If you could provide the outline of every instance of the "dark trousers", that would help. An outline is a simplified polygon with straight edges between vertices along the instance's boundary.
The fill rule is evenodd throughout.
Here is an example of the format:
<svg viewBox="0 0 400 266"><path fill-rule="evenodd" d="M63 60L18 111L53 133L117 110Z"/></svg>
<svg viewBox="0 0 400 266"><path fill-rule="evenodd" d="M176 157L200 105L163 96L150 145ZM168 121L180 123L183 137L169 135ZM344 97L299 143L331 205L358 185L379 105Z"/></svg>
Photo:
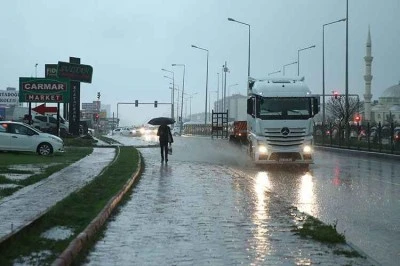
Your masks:
<svg viewBox="0 0 400 266"><path fill-rule="evenodd" d="M161 153L161 157L163 161L164 159L165 157L165 160L168 160L168 142L160 142Z"/></svg>

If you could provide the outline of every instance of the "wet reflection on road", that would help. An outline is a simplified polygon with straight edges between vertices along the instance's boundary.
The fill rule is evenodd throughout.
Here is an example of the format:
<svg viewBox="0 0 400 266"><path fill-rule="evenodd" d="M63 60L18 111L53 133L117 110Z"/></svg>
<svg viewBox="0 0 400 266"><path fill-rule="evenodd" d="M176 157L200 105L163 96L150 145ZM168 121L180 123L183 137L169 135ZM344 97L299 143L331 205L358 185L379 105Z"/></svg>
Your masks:
<svg viewBox="0 0 400 266"><path fill-rule="evenodd" d="M300 210L317 216L324 214L327 208L322 196L332 197L321 186L321 178L314 167L308 172L292 169L254 167L249 161L245 152L240 147L228 145L227 141L176 137L174 145L174 153L170 158L168 165L160 163L159 148L140 148L146 163L146 169L141 179L133 190L132 197L108 226L104 238L98 242L89 256L90 265L118 263L122 265L179 265L183 264L198 265L230 265L234 264L257 265L309 265L313 264L336 265L369 265L366 261L334 254L330 247L308 239L301 239L292 232L293 226L298 223L298 212L292 205L297 206ZM125 144L133 143L125 140ZM332 174L328 180L332 182Z"/></svg>

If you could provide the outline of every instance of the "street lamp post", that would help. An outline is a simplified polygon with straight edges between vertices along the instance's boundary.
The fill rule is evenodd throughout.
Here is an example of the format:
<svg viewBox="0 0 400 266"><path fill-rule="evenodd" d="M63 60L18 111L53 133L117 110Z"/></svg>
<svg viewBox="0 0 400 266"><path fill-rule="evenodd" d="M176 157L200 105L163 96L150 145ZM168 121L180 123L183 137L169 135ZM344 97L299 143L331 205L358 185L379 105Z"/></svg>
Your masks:
<svg viewBox="0 0 400 266"><path fill-rule="evenodd" d="M209 54L209 50L208 50L204 48L199 47L195 45L191 45L191 47L202 50L207 52L207 60L206 77L206 85L205 102L205 124L207 124L207 104L208 88L208 70Z"/></svg>
<svg viewBox="0 0 400 266"><path fill-rule="evenodd" d="M176 117L179 117L179 101L180 93L179 95L180 90L178 85L176 84L173 86L178 88L176 90L174 87L174 90L178 91L177 99L176 101L177 105L175 106L177 106L176 111ZM172 82L169 84L172 85ZM175 98L174 101L175 103Z"/></svg>
<svg viewBox="0 0 400 266"><path fill-rule="evenodd" d="M217 103L216 110L218 113L220 108L219 107L220 104L219 103L219 73L217 73Z"/></svg>
<svg viewBox="0 0 400 266"><path fill-rule="evenodd" d="M171 118L174 119L174 92L175 89L172 89L172 94L171 111ZM172 83L173 88L175 87L174 80L174 72L169 70L167 70L163 68L163 69L160 70L167 72L172 73L172 81L173 85ZM164 76L164 77L169 78L171 77Z"/></svg>
<svg viewBox="0 0 400 266"><path fill-rule="evenodd" d="M248 26L248 41L249 45L248 46L248 80L250 76L250 46L251 48L250 42L251 38L250 37L250 31L251 33L250 27L251 29L250 24L245 23L240 21L238 21L232 18L228 18L228 21L230 21L234 22ZM249 83L247 79L247 95L251 94L250 93Z"/></svg>
<svg viewBox="0 0 400 266"><path fill-rule="evenodd" d="M184 96L183 98L184 93L184 89L185 73L185 64L172 64L172 66L183 66L183 78L182 91L181 108L181 113L180 111L181 117L181 121L180 125L181 123L180 130L180 135L182 135L183 119L183 102Z"/></svg>
<svg viewBox="0 0 400 266"><path fill-rule="evenodd" d="M296 61L294 62L293 62L283 65L283 76L285 76L285 67L291 65L298 64L298 62Z"/></svg>
<svg viewBox="0 0 400 266"><path fill-rule="evenodd" d="M303 51L309 49L317 47L315 45L311 45L313 46L306 47L298 50L298 61L297 59L298 69L297 74L299 77L300 73L299 75L300 65L300 56L299 58L300 54L300 51Z"/></svg>
<svg viewBox="0 0 400 266"><path fill-rule="evenodd" d="M174 89L172 89L171 92L171 118L174 119L174 113L173 109L174 101ZM167 78L173 80L173 78L164 75L164 78ZM172 82L173 86L174 88L174 82ZM172 88L170 87L169 87L170 89Z"/></svg>
<svg viewBox="0 0 400 266"><path fill-rule="evenodd" d="M189 104L190 120L192 120L192 99L194 95L198 94L197 91L196 93L188 94L189 96Z"/></svg>
<svg viewBox="0 0 400 266"><path fill-rule="evenodd" d="M346 21L346 18L342 18L344 19L337 20L329 23L323 24L322 44L322 90L323 104L322 113L323 111L322 118L322 124L324 127L325 119L325 67L324 50L325 50L324 45L324 34L325 28L326 26L340 22Z"/></svg>
<svg viewBox="0 0 400 266"><path fill-rule="evenodd" d="M349 102L348 95L349 97L348 78L348 0L346 0L346 57L345 76L345 99L346 119L345 118L346 125L346 140L349 145L349 132L350 134L349 125Z"/></svg>
<svg viewBox="0 0 400 266"><path fill-rule="evenodd" d="M281 70L277 70L279 71L276 71L268 73L268 77L269 76L273 74L281 73Z"/></svg>

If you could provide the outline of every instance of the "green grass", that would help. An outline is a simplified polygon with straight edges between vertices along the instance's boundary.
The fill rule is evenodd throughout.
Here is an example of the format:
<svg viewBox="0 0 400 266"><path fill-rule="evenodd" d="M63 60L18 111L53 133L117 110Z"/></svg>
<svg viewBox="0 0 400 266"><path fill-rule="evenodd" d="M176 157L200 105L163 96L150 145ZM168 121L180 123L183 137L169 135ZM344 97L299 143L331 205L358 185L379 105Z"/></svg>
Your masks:
<svg viewBox="0 0 400 266"><path fill-rule="evenodd" d="M84 147L88 147L93 146L96 142L97 144L97 140L93 139L90 135L88 135L81 137L77 137L65 138L63 139L64 143L64 146L71 146Z"/></svg>
<svg viewBox="0 0 400 266"><path fill-rule="evenodd" d="M112 145L113 144L121 144L121 143L111 138L107 137L103 135L98 135L100 134L96 135L96 139L97 138L107 143Z"/></svg>
<svg viewBox="0 0 400 266"><path fill-rule="evenodd" d="M344 243L346 242L344 235L337 232L336 228L336 224L332 225L328 225L313 217L308 216L302 226L293 230L297 234L298 234L302 237L311 238L318 241L331 244Z"/></svg>
<svg viewBox="0 0 400 266"><path fill-rule="evenodd" d="M11 166L16 165L35 165L43 167L44 165L55 164L43 169L45 170L39 174L35 174L23 180L9 180L4 177L4 175L0 175L0 184L15 184L23 186L27 186L43 180L52 174L58 171L92 153L93 149L92 147L65 147L65 153L57 153L50 156L40 156L34 153L18 153L14 152L0 153L0 173L33 173L32 171L26 170L20 170L10 169ZM16 188L0 189L0 199L9 195L22 188L20 187Z"/></svg>
<svg viewBox="0 0 400 266"><path fill-rule="evenodd" d="M53 253L51 256L42 259L39 263L41 265L50 265L78 234L85 229L88 224L93 220L104 207L109 200L117 193L137 169L137 163L139 159L139 154L137 150L132 147L121 147L120 154L117 160L104 171L103 174L97 177L90 183L80 190L73 193L63 200L58 203L47 213L37 221L29 228L23 230L10 240L0 244L0 265L11 265L16 258L23 256L28 256L34 252L49 250ZM74 235L67 239L59 241L47 240L40 237L40 234L55 226L65 226L73 229Z"/></svg>
<svg viewBox="0 0 400 266"><path fill-rule="evenodd" d="M362 257L357 251L353 250L349 251L351 250L344 250L340 249L338 250L334 250L334 252L333 253L337 255L344 255L344 256L349 258Z"/></svg>

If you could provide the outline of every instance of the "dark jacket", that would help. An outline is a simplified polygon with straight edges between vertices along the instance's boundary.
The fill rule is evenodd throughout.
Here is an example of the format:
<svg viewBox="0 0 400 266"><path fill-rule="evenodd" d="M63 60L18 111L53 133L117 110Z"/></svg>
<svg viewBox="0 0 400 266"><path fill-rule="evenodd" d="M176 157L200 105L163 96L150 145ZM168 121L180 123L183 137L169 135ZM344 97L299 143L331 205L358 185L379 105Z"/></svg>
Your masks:
<svg viewBox="0 0 400 266"><path fill-rule="evenodd" d="M159 136L159 139L160 143L165 144L169 143L173 143L173 138L171 132L170 127L166 125L160 125L158 129L157 136Z"/></svg>

